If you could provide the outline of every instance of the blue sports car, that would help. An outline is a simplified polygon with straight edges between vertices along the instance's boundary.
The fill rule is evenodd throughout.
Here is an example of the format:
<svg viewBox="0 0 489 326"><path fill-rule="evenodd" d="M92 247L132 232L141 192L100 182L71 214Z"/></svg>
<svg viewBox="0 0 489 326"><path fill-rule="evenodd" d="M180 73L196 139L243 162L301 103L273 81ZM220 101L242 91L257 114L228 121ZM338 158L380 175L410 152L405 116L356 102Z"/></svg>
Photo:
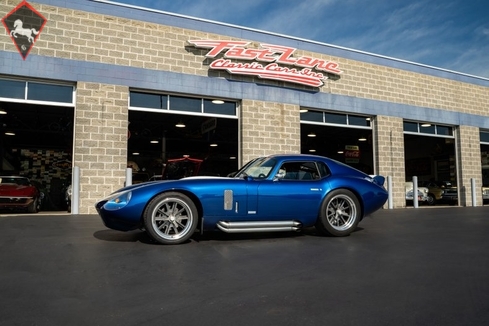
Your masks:
<svg viewBox="0 0 489 326"><path fill-rule="evenodd" d="M193 235L197 228L202 232L206 230L219 230L230 233L246 232L298 231L306 227L315 226L320 233L336 236L347 236L355 229L364 216L371 214L382 207L387 200L388 194L384 187L384 176L370 176L340 162L321 156L295 154L297 155L273 155L252 160L231 177L190 177L177 180L166 180L143 183L122 188L99 202L95 206L105 225L109 228L122 231L145 229L151 238L163 244L178 244L186 241Z"/></svg>

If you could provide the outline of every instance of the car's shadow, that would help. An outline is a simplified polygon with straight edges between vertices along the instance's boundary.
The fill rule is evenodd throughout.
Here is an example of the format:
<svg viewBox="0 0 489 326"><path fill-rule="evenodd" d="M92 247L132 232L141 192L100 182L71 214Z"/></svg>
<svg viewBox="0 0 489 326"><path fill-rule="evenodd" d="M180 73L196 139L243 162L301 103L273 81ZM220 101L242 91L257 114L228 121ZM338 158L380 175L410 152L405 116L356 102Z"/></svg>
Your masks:
<svg viewBox="0 0 489 326"><path fill-rule="evenodd" d="M139 242L149 244L157 243L151 239L145 231L138 230L134 231L124 232L113 230L108 229L104 230L101 230L94 232L93 236L99 240L113 242Z"/></svg>
<svg viewBox="0 0 489 326"><path fill-rule="evenodd" d="M265 240L307 237L331 237L318 233L314 227L306 228L298 232L266 232L244 233L235 233L231 234L218 231L209 231L202 234L197 230L195 234L187 241L184 244L195 242L209 242L211 241L224 242L230 241ZM146 244L160 244L155 241L144 231L140 230L125 232L110 230L99 230L93 234L95 238L103 241L116 242L140 242ZM358 227L352 232L357 232L363 230L363 228Z"/></svg>

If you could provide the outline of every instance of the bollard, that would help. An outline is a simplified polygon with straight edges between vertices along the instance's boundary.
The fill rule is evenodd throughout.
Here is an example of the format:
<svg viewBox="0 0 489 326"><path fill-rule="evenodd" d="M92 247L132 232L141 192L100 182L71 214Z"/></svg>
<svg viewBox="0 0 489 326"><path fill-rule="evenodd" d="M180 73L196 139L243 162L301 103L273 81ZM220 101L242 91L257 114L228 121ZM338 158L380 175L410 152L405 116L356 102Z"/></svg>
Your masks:
<svg viewBox="0 0 489 326"><path fill-rule="evenodd" d="M471 183L471 192L472 202L472 206L475 207L477 206L476 199L476 192L475 179L473 178L470 179Z"/></svg>
<svg viewBox="0 0 489 326"><path fill-rule="evenodd" d="M388 188L388 209L393 209L393 197L392 182L392 178L391 176L387 176Z"/></svg>
<svg viewBox="0 0 489 326"><path fill-rule="evenodd" d="M413 176L412 180L413 184L413 206L414 208L418 208L419 207L418 196L418 180L417 176Z"/></svg>
<svg viewBox="0 0 489 326"><path fill-rule="evenodd" d="M126 171L126 179L125 186L129 186L132 185L132 168L127 168Z"/></svg>
<svg viewBox="0 0 489 326"><path fill-rule="evenodd" d="M74 166L73 169L72 191L71 206L71 214L79 214L79 206L80 174L80 169L78 166Z"/></svg>

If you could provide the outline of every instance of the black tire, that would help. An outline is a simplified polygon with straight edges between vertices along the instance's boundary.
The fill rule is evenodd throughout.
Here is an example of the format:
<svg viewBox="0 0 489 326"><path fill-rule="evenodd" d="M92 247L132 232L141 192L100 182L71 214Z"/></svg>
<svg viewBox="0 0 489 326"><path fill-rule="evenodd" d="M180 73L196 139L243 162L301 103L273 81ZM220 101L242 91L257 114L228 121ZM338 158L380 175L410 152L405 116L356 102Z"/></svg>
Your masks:
<svg viewBox="0 0 489 326"><path fill-rule="evenodd" d="M168 192L159 195L150 201L143 214L145 228L150 237L156 241L163 244L179 244L185 242L192 236L196 229L198 222L198 212L194 203L184 194L176 192Z"/></svg>
<svg viewBox="0 0 489 326"><path fill-rule="evenodd" d="M33 202L28 206L27 211L30 213L37 213L39 211L38 206L38 198L35 198Z"/></svg>
<svg viewBox="0 0 489 326"><path fill-rule="evenodd" d="M361 216L362 215L361 208L358 198L350 191L346 189L338 189L329 193L324 200L321 206L321 210L316 225L316 227L321 233L338 237L347 236L354 231L358 224Z"/></svg>
<svg viewBox="0 0 489 326"><path fill-rule="evenodd" d="M434 195L430 193L429 193L427 197L427 199L426 204L430 206L432 206L436 204L436 200Z"/></svg>

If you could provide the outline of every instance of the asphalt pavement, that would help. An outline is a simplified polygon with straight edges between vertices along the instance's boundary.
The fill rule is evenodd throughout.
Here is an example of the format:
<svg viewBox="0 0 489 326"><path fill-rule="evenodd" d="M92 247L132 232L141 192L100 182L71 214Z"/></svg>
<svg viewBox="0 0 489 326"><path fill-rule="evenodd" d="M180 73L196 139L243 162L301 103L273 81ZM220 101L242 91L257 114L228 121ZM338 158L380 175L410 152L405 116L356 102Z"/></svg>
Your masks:
<svg viewBox="0 0 489 326"><path fill-rule="evenodd" d="M299 233L234 234L207 233L181 245L167 246L154 243L141 231L125 233L106 229L97 215L33 214L11 216L0 214L0 325L220 325L295 325L487 325L489 318L489 207L451 207L447 208L411 208L379 211L361 222L358 229L347 238L319 237L312 228Z"/></svg>

